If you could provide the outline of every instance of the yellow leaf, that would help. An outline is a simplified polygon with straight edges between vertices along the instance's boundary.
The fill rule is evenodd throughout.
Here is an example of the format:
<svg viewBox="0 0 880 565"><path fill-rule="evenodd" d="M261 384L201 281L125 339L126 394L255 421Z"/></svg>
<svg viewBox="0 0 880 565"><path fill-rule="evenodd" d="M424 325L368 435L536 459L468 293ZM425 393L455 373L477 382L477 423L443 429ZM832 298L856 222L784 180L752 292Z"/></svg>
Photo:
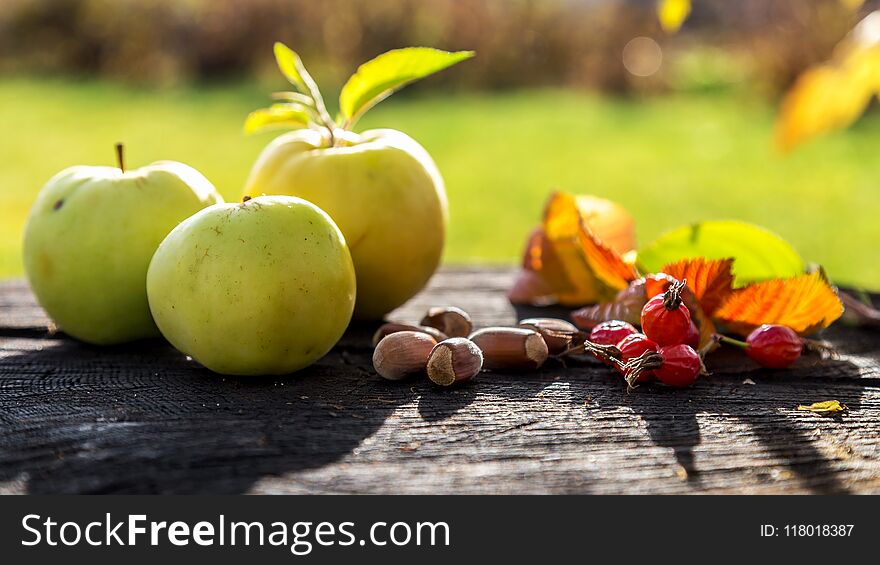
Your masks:
<svg viewBox="0 0 880 565"><path fill-rule="evenodd" d="M691 0L659 0L657 4L657 13L662 29L668 33L676 33L680 28L691 12Z"/></svg>
<svg viewBox="0 0 880 565"><path fill-rule="evenodd" d="M634 267L625 263L618 253L603 243L585 223L573 195L559 192L552 195L545 211L544 230L569 280L576 289L573 293L560 294L559 303L567 305L576 305L603 301L611 298L637 277Z"/></svg>
<svg viewBox="0 0 880 565"><path fill-rule="evenodd" d="M846 406L835 400L818 402L808 405L800 405L796 408L801 411L808 411L816 413L835 413L840 412L846 409Z"/></svg>
<svg viewBox="0 0 880 565"><path fill-rule="evenodd" d="M864 19L838 47L834 58L828 62L805 71L786 94L782 103L776 125L776 142L781 151L789 151L800 143L827 132L848 127L862 115L873 97L880 92L880 12L874 12Z"/></svg>
<svg viewBox="0 0 880 565"><path fill-rule="evenodd" d="M551 196L545 209L543 227L531 234L527 247L521 273L508 295L509 299L515 303L545 304L554 302L569 306L575 306L611 300L617 293L638 277L634 266L600 238L586 221L584 212L578 204L578 197L565 193L557 192Z"/></svg>
<svg viewBox="0 0 880 565"><path fill-rule="evenodd" d="M842 5L846 8L852 11L856 11L861 8L865 1L866 0L839 0Z"/></svg>
<svg viewBox="0 0 880 565"><path fill-rule="evenodd" d="M251 112L246 119L244 126L244 131L249 134L270 129L284 128L295 129L308 127L311 119L309 109L299 103L283 103Z"/></svg>
<svg viewBox="0 0 880 565"><path fill-rule="evenodd" d="M787 326L803 336L828 326L843 314L843 307L838 295L819 271L788 279L775 279L751 284L734 292L717 311L714 317L734 332L746 335L753 329L763 324L778 324Z"/></svg>

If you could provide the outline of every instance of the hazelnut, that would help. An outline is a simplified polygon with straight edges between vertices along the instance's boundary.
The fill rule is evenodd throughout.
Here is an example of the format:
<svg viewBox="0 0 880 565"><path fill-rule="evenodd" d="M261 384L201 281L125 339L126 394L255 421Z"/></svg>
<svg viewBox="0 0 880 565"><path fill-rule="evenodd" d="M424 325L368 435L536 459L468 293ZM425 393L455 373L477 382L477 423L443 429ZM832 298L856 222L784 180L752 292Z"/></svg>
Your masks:
<svg viewBox="0 0 880 565"><path fill-rule="evenodd" d="M427 373L431 381L442 386L448 386L471 379L479 373L482 367L483 357L481 350L471 341L466 338L457 337L448 339L436 344L430 354L427 364Z"/></svg>
<svg viewBox="0 0 880 565"><path fill-rule="evenodd" d="M492 370L504 370L535 369L541 366L546 360L548 356L548 347L543 338L537 331L523 328L492 327L479 330L470 335L470 339L483 351L484 359L484 368Z"/></svg>
<svg viewBox="0 0 880 565"><path fill-rule="evenodd" d="M445 334L433 327L412 325L397 323L385 323L376 331L373 337L372 342L373 347L376 347L383 338L390 334L405 331L411 331L428 334L438 342L448 338Z"/></svg>
<svg viewBox="0 0 880 565"><path fill-rule="evenodd" d="M425 333L413 331L401 331L389 335L380 340L375 349L372 357L373 365L378 374L387 380L400 380L412 374L423 372L425 369L432 350L437 343L433 337Z"/></svg>
<svg viewBox="0 0 880 565"><path fill-rule="evenodd" d="M581 344L588 336L571 323L565 320L553 318L529 318L519 322L519 327L529 329L536 331L543 337L548 349L549 355L559 355Z"/></svg>
<svg viewBox="0 0 880 565"><path fill-rule="evenodd" d="M450 337L465 337L471 333L473 327L471 321L470 316L463 310L459 308L450 306L451 307L434 307L429 309L421 321L421 325L435 328Z"/></svg>

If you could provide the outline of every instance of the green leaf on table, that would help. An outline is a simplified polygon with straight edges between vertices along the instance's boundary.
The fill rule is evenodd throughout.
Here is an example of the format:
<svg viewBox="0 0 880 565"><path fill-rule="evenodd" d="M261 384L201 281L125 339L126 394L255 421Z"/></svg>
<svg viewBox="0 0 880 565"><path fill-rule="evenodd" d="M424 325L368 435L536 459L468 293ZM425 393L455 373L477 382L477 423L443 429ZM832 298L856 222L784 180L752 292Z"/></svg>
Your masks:
<svg viewBox="0 0 880 565"><path fill-rule="evenodd" d="M651 273L660 271L664 265L684 259L699 257L714 259L734 258L733 271L737 287L751 282L777 278L788 278L803 274L805 270L805 264L794 248L777 234L756 225L737 221L708 221L677 228L668 232L638 252L638 264L642 272Z"/></svg>
<svg viewBox="0 0 880 565"><path fill-rule="evenodd" d="M474 51L449 52L425 47L410 47L387 52L361 65L344 86L340 95L340 112L349 128L370 108L401 88L415 81L428 76L474 56Z"/></svg>
<svg viewBox="0 0 880 565"><path fill-rule="evenodd" d="M244 126L244 131L249 134L270 129L288 128L293 129L305 128L309 126L312 115L310 110L301 104L290 103L275 104L268 108L260 109L250 113L246 119Z"/></svg>
<svg viewBox="0 0 880 565"><path fill-rule="evenodd" d="M287 79L302 93L309 96L313 101L319 117L325 126L329 128L333 128L333 123L327 111L320 91L314 80L305 68L298 54L282 43L276 42L273 47L278 67Z"/></svg>

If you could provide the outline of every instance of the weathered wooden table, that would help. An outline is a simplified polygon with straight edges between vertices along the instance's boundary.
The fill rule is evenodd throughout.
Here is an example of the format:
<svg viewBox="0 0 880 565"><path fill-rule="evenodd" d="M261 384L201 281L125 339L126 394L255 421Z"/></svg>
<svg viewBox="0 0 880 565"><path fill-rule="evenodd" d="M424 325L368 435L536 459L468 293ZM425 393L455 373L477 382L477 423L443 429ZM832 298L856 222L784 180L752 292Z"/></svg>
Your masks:
<svg viewBox="0 0 880 565"><path fill-rule="evenodd" d="M795 370L777 372L757 369L740 355L719 353L709 359L712 375L686 391L648 385L628 394L621 379L599 364L564 368L551 362L541 372L526 374L483 374L464 387L443 391L424 379L392 383L376 377L370 366L372 327L354 326L330 355L302 373L281 378L223 378L200 368L160 341L107 349L86 346L61 335L47 335L47 320L22 281L0 283L0 492L75 493L854 493L880 492L880 338L877 332L836 327L823 336L842 351L838 360L803 359ZM517 314L504 296L514 273L505 269L446 269L436 276L429 288L390 318L416 321L429 305L457 305L468 310L480 325L514 322ZM830 418L796 410L796 406L830 398L846 403L848 411Z"/></svg>

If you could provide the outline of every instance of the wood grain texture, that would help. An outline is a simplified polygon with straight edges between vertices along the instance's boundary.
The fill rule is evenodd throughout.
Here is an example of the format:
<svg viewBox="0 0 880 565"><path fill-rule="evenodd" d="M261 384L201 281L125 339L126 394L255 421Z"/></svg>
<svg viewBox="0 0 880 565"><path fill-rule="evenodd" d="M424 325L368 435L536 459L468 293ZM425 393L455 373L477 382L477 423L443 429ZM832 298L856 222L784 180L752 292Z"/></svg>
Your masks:
<svg viewBox="0 0 880 565"><path fill-rule="evenodd" d="M277 378L223 378L200 368L160 341L110 348L90 347L46 330L48 321L22 282L0 283L0 492L67 493L696 493L880 493L880 340L875 332L836 327L823 336L842 350L839 360L803 359L794 371L761 371L735 353L720 353L709 360L713 375L684 392L647 385L627 395L621 379L599 364L553 365L529 374L483 374L465 387L442 391L423 378L394 383L381 380L370 368L372 326L355 325L329 356L300 374ZM415 322L430 305L457 305L469 311L479 325L507 323L539 311L515 311L503 297L513 275L509 269L470 269L443 270L425 291L390 318ZM832 418L795 410L798 404L837 398L850 409Z"/></svg>

